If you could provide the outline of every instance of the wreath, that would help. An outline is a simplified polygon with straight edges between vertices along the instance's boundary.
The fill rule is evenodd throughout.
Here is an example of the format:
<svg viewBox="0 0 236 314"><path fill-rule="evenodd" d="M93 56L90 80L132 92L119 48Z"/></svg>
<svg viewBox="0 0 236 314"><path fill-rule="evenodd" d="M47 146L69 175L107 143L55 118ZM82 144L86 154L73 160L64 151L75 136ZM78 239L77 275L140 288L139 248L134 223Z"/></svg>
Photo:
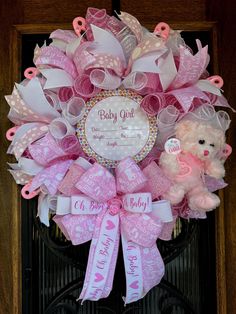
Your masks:
<svg viewBox="0 0 236 314"><path fill-rule="evenodd" d="M21 194L26 200L38 196L38 215L41 222L48 227L50 219L54 220L65 236L75 246L91 240L88 262L83 288L78 299L95 301L108 296L111 292L120 239L122 243L126 280L126 295L124 299L126 304L136 301L145 296L151 288L157 285L164 275L164 263L156 245L157 238L169 241L177 218L206 218L206 212L219 206L219 198L213 192L226 186L224 180L224 163L231 152L231 147L225 143L225 132L231 123L226 111L215 111L216 106L230 107L222 92L223 80L219 75L209 76L207 69L209 58L207 46L202 47L200 40L196 40L198 50L195 55L185 43L179 31L172 30L167 23L160 22L151 33L140 24L136 18L122 11L117 17L107 15L105 9L88 8L86 18L78 17L73 20L73 30L56 30L49 35L53 43L40 47L36 46L33 59L35 67L27 68L24 73L25 78L20 84L16 84L11 95L5 96L10 108L8 117L15 125L5 134L11 143L7 152L14 155L17 162L10 165L10 171L17 184L23 185Z"/></svg>

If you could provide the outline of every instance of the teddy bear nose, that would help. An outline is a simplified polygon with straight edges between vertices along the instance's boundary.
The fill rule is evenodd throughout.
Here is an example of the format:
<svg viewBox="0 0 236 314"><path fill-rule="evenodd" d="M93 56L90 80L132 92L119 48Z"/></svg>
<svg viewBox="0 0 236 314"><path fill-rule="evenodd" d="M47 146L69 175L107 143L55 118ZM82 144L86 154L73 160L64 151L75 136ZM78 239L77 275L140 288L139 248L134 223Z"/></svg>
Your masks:
<svg viewBox="0 0 236 314"><path fill-rule="evenodd" d="M208 156L209 155L209 151L208 150L204 150L204 156Z"/></svg>

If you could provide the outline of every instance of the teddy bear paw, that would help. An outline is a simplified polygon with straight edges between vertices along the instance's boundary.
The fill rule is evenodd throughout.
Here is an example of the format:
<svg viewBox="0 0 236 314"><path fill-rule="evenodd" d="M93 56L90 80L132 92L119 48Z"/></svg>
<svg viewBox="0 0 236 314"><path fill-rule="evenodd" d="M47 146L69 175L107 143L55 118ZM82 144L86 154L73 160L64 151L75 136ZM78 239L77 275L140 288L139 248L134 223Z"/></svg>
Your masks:
<svg viewBox="0 0 236 314"><path fill-rule="evenodd" d="M216 160L218 161L212 161L208 167L206 173L211 176L217 179L220 179L224 177L225 175L225 169L223 165L220 161Z"/></svg>
<svg viewBox="0 0 236 314"><path fill-rule="evenodd" d="M175 205L181 202L184 197L185 193L184 189L182 187L175 185L174 184L164 196L165 199L169 200L172 205Z"/></svg>
<svg viewBox="0 0 236 314"><path fill-rule="evenodd" d="M206 192L191 197L190 199L189 197L189 202L188 202L190 209L194 210L198 210L209 211L214 209L219 206L220 202L220 200L218 196L212 193Z"/></svg>

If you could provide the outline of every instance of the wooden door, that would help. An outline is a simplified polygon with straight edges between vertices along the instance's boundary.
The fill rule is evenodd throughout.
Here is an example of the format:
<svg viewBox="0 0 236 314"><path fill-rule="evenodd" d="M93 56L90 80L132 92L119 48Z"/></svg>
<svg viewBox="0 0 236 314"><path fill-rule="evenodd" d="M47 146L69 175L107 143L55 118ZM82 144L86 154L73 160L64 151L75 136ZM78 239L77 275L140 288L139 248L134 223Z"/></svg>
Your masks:
<svg viewBox="0 0 236 314"><path fill-rule="evenodd" d="M120 8L137 16L142 23L152 25L161 20L171 21L195 21L195 28L201 28L203 24L198 22L208 19L219 20L219 34L220 38L219 45L220 69L222 75L225 79L225 93L231 103L236 99L236 93L233 84L236 80L235 66L232 66L236 43L230 36L236 29L235 19L234 15L236 11L230 1L226 1L222 9L217 2L212 7L210 2L205 2L200 0L189 3L188 1L166 2L164 7L162 2L156 1L146 1L145 5L126 1L91 1L87 2L57 1L29 1L7 1L1 2L1 20L3 32L1 38L1 69L0 86L1 116L2 120L1 127L2 150L1 161L1 187L0 192L2 205L0 214L1 238L0 245L1 253L0 264L1 268L0 279L0 313L21 313L22 304L21 267L22 258L21 237L21 217L20 212L21 206L17 189L6 169L6 162L11 160L5 154L8 144L5 139L5 132L11 126L6 117L8 108L2 96L10 93L14 82L20 75L20 63L13 63L12 60L21 60L20 51L20 43L16 44L17 37L10 35L14 33L14 24L26 24L53 23L51 31L57 27L56 23L70 22L76 16L85 14L87 6L105 7L111 13L112 8ZM227 164L228 171L227 180L230 185L225 191L223 204L217 213L216 236L216 249L217 301L219 313L234 313L236 306L235 272L236 268L235 262L236 250L234 228L236 217L234 206L236 199L234 188L236 168L234 155ZM229 142L232 146L236 125L234 116L231 130L229 134ZM18 41L22 33L36 28L29 26L18 27ZM215 47L213 56L216 60L217 51ZM226 48L230 44L230 49ZM223 18L227 15L227 19Z"/></svg>

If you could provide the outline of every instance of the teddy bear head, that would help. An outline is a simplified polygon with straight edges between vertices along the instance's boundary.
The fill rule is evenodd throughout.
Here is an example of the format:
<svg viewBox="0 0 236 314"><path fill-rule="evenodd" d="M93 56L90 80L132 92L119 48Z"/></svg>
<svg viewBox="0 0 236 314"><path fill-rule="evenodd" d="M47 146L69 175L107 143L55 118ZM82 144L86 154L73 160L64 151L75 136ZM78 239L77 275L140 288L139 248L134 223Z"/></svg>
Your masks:
<svg viewBox="0 0 236 314"><path fill-rule="evenodd" d="M225 144L225 133L222 129L213 127L213 126L203 122L188 120L183 120L176 124L176 133L175 131L176 138L180 140L181 150L185 152L188 152L196 156L200 159L204 161L205 160L210 160L216 157L217 153L222 150Z"/></svg>

